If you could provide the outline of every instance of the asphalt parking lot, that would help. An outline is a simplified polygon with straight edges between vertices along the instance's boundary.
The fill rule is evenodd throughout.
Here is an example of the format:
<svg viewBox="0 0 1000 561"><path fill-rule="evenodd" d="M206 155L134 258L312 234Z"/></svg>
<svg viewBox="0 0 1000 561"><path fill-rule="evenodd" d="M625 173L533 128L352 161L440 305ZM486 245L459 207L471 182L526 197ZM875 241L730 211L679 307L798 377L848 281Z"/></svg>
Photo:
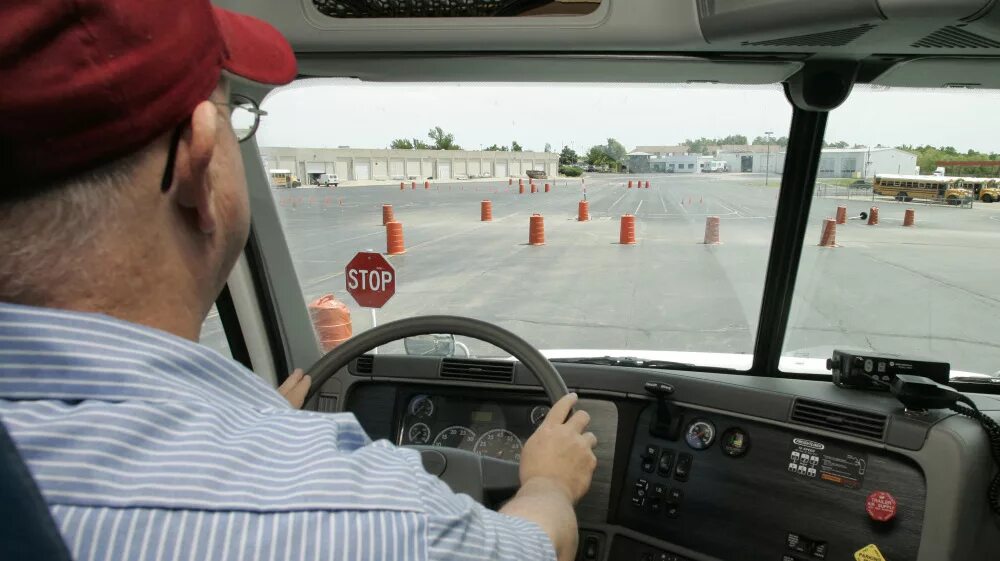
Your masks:
<svg viewBox="0 0 1000 561"><path fill-rule="evenodd" d="M357 307L345 291L344 266L358 250L386 251L380 206L392 203L396 219L403 223L407 253L388 257L397 271L397 294L378 313L378 322L424 314L458 314L488 320L516 332L540 348L650 349L736 353L752 352L780 179L741 174L635 175L651 187L627 189L629 177L606 175L551 181L550 193L543 192L545 180L535 180L539 192L519 194L517 181L433 181L430 188L393 185L273 190L306 301L331 293L350 304L356 332L371 325L368 310ZM873 205L872 201L815 197L785 350L791 354L825 357L836 346L943 358L962 370L990 373L1000 370L1000 350L996 329L1000 316L996 271L1000 256L1000 204L961 209L879 201L881 225L871 227L852 219L837 229L837 248L818 248L822 218L833 217L838 204L847 205L851 217ZM619 245L619 218L627 212L636 216L637 244ZM528 222L534 212L545 217L545 246L528 246ZM707 216L720 217L721 245L703 244ZM577 203L585 194L590 206L590 222L577 222ZM480 200L492 200L494 221L480 223ZM916 228L901 227L904 208L916 208ZM209 344L221 336L208 327L204 338ZM474 352L490 354L489 348L473 346Z"/></svg>

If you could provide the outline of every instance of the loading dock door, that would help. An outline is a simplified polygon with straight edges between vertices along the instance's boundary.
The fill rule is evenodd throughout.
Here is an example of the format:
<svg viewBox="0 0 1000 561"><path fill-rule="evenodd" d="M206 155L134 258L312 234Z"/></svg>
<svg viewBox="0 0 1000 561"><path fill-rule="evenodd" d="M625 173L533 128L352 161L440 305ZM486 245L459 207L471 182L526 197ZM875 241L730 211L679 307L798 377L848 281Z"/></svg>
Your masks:
<svg viewBox="0 0 1000 561"><path fill-rule="evenodd" d="M354 162L354 180L366 180L370 179L370 168L369 163L365 162Z"/></svg>
<svg viewBox="0 0 1000 561"><path fill-rule="evenodd" d="M436 179L451 179L451 162L439 162L437 166L438 170L436 177Z"/></svg>
<svg viewBox="0 0 1000 561"><path fill-rule="evenodd" d="M401 178L405 178L404 165L404 160L390 160L389 165L389 177L393 179Z"/></svg>
<svg viewBox="0 0 1000 561"><path fill-rule="evenodd" d="M741 172L747 173L753 171L753 156L741 156Z"/></svg>
<svg viewBox="0 0 1000 561"><path fill-rule="evenodd" d="M494 177L508 177L508 168L506 162L495 162L495 172Z"/></svg>

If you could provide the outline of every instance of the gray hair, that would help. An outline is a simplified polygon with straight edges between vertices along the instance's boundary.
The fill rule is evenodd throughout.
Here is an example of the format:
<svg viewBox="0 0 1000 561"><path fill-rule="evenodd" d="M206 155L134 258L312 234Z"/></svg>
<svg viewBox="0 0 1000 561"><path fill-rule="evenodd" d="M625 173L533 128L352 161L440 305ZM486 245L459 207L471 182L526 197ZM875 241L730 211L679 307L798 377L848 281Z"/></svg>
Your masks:
<svg viewBox="0 0 1000 561"><path fill-rule="evenodd" d="M141 150L116 161L66 180L40 188L38 194L12 200L0 200L0 254L3 264L0 268L0 301L42 306L67 282L78 282L93 266L86 263L105 249L97 246L102 235L117 229L117 218L129 211L130 201L124 191L133 181L132 177L147 150Z"/></svg>

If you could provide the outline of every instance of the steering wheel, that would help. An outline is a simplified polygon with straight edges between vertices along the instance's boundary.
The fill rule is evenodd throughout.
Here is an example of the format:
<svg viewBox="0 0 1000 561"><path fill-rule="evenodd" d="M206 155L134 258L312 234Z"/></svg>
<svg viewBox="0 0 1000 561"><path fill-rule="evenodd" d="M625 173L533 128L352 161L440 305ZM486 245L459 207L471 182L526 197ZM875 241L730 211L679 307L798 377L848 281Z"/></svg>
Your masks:
<svg viewBox="0 0 1000 561"><path fill-rule="evenodd" d="M443 333L472 337L491 344L507 352L523 364L534 374L553 404L568 393L566 384L551 362L534 347L510 331L484 321L456 316L437 315L412 317L383 324L352 337L322 357L306 372L312 377L312 385L306 397L307 403L316 395L324 383L353 360L374 348L406 337ZM415 445L410 447L420 451L425 469L445 481L455 492L468 494L475 500L482 503L486 497L494 498L511 496L519 486L518 463L486 457L462 449Z"/></svg>

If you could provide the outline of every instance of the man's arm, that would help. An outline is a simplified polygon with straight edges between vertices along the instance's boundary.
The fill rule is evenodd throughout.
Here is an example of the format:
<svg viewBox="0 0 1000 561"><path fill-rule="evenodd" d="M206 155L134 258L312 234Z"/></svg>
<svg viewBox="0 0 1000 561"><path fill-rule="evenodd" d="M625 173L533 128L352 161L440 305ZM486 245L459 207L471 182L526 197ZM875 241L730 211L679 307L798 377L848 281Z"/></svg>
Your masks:
<svg viewBox="0 0 1000 561"><path fill-rule="evenodd" d="M521 488L512 500L500 509L501 513L521 518L535 523L550 537L559 561L570 561L575 557L578 539L577 521L574 506L589 488L596 463L593 449L598 441L593 433L583 432L591 421L588 413L579 410L569 416L578 398L576 394L569 394L554 404L545 420L525 444L520 465Z"/></svg>

